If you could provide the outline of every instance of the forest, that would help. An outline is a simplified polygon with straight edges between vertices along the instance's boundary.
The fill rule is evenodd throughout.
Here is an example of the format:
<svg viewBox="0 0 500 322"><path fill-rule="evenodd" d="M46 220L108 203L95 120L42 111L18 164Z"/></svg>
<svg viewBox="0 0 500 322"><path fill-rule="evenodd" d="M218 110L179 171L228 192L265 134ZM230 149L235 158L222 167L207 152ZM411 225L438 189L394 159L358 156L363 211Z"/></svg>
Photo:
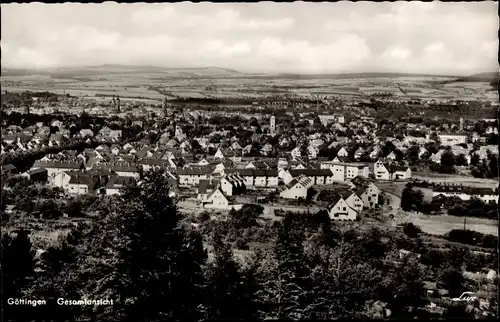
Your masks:
<svg viewBox="0 0 500 322"><path fill-rule="evenodd" d="M31 241L29 229L20 227L13 233L2 233L3 298L45 299L48 305L32 307L3 306L6 320L14 318L25 321L42 320L85 320L170 321L193 320L302 319L373 318L373 303L384 302L390 311L390 318L403 319L433 317L425 308L427 303L424 286L425 281L437 281L455 297L465 290L488 288L490 294L497 294L496 286L462 278L462 270L476 271L486 267L497 268L496 257L474 252L463 246L440 248L429 244L417 228L407 227L402 231L359 224L347 225L333 224L324 212L299 215L287 212L282 221L266 221L261 218L262 207L250 204L238 211L231 211L225 220L210 217L207 213L184 215L177 210L176 200L168 197L169 184L162 171L149 171L139 185L124 186L121 194L101 204L99 214L79 223L69 234L37 256ZM113 299L113 306L58 306L57 298L72 299ZM472 317L472 313L459 305L450 305L444 317ZM498 307L496 295L491 295L492 313ZM402 248L414 255L401 258L398 254ZM2 214L2 225L11 221Z"/></svg>

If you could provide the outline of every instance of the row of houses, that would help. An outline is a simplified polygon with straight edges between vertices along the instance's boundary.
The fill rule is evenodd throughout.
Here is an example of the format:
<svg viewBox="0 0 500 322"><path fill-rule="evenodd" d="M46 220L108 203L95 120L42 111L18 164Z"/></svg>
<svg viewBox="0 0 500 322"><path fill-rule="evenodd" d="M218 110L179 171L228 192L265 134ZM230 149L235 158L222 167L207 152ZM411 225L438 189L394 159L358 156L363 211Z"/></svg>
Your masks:
<svg viewBox="0 0 500 322"><path fill-rule="evenodd" d="M433 189L433 197L441 196L450 197L457 197L463 200L471 200L472 198L476 198L481 200L486 203L493 202L498 202L498 188L495 189L491 188L474 187L453 185L441 185Z"/></svg>

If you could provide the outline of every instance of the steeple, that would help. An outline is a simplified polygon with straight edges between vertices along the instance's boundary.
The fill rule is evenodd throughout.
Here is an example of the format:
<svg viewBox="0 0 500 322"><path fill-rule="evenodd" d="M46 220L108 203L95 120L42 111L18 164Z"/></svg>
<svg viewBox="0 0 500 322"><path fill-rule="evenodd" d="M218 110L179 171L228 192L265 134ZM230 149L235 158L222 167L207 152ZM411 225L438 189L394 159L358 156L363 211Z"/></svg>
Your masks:
<svg viewBox="0 0 500 322"><path fill-rule="evenodd" d="M118 95L115 102L116 102L116 109L119 114L121 112L120 99Z"/></svg>

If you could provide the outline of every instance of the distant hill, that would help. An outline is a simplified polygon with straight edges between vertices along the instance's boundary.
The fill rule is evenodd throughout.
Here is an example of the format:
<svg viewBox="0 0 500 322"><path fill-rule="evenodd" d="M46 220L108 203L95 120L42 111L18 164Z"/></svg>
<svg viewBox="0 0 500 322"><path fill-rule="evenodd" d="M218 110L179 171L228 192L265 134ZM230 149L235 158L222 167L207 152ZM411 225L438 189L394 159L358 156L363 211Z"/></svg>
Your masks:
<svg viewBox="0 0 500 322"><path fill-rule="evenodd" d="M455 80L455 82L491 82L493 81L498 82L499 77L499 73L497 72L488 72L484 73L481 73L463 77L461 77Z"/></svg>
<svg viewBox="0 0 500 322"><path fill-rule="evenodd" d="M50 76L54 78L67 78L87 76L103 76L140 74L153 75L156 77L183 77L187 78L192 77L196 78L211 77L224 77L239 76L244 74L234 70L216 67L184 68L175 68L148 66L116 65L114 64L107 64L103 65L78 67L46 68L28 69L2 68L1 72L2 76L17 76L40 75Z"/></svg>
<svg viewBox="0 0 500 322"><path fill-rule="evenodd" d="M431 77L440 78L454 78L459 76L441 75L419 74L406 73L374 72L367 72L365 73L349 73L327 74L294 74L286 73L276 75L279 77L287 78L306 79L318 79L322 78L341 79L367 78L384 78L407 77L420 77L433 78Z"/></svg>

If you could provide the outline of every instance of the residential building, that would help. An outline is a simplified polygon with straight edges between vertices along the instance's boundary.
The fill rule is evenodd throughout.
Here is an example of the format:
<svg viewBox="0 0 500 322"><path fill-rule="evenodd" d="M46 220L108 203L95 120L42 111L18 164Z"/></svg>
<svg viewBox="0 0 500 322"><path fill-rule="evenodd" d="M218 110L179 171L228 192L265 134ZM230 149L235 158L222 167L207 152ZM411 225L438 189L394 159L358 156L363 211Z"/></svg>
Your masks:
<svg viewBox="0 0 500 322"><path fill-rule="evenodd" d="M438 136L442 145L445 146L451 146L460 144L465 143L467 143L467 135L464 133L438 133Z"/></svg>
<svg viewBox="0 0 500 322"><path fill-rule="evenodd" d="M473 187L453 185L442 185L433 189L433 197L437 196L442 195L446 197L457 197L463 200L469 200L473 198L477 198L481 200L486 203L493 202L498 202L498 189L489 188Z"/></svg>
<svg viewBox="0 0 500 322"><path fill-rule="evenodd" d="M312 180L304 175L302 175L294 179L286 185L284 190L280 192L280 197L287 199L300 199L298 198L307 199L307 191L313 184Z"/></svg>
<svg viewBox="0 0 500 322"><path fill-rule="evenodd" d="M354 209L338 194L333 201L327 209L331 220L344 221L355 221L358 216L358 212Z"/></svg>
<svg viewBox="0 0 500 322"><path fill-rule="evenodd" d="M386 163L380 160L375 163L374 168L374 172L376 180L406 180L411 178L411 169L406 166L399 166L394 164Z"/></svg>

